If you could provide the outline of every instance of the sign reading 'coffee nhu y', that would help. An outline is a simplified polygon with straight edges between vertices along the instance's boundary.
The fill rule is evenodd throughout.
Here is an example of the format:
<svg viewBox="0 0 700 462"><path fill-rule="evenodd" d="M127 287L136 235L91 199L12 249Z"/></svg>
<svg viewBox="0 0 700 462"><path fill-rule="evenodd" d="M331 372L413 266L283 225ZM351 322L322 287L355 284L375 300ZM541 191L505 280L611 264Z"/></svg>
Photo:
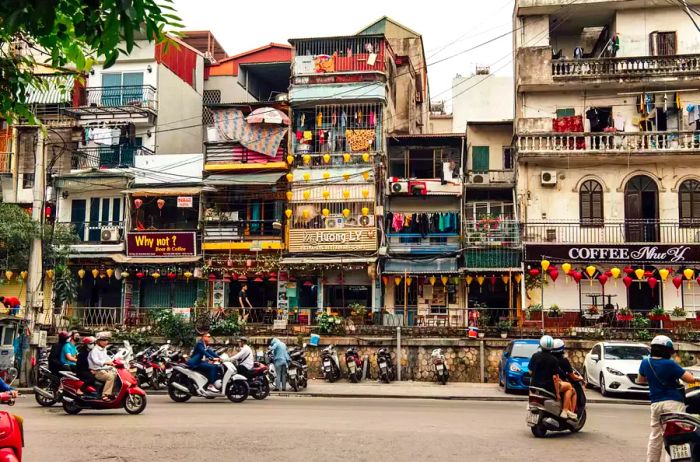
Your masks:
<svg viewBox="0 0 700 462"><path fill-rule="evenodd" d="M669 245L659 244L637 245L589 245L577 246L537 244L537 245L525 245L525 260L530 261L539 261L544 258L563 261L574 261L586 262L591 261L614 262L677 263L700 262L700 245Z"/></svg>

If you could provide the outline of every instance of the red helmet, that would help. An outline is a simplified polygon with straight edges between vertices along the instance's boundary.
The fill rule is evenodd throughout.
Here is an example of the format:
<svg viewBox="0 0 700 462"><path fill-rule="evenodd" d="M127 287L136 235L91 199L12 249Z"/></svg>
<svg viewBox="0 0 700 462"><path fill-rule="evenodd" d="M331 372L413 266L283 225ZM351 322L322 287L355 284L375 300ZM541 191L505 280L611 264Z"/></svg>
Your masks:
<svg viewBox="0 0 700 462"><path fill-rule="evenodd" d="M88 337L83 337L81 342L83 345L87 345L95 343L95 338L90 336L86 336Z"/></svg>
<svg viewBox="0 0 700 462"><path fill-rule="evenodd" d="M64 341L71 337L69 333L65 331L62 331L58 333L58 337L59 341Z"/></svg>

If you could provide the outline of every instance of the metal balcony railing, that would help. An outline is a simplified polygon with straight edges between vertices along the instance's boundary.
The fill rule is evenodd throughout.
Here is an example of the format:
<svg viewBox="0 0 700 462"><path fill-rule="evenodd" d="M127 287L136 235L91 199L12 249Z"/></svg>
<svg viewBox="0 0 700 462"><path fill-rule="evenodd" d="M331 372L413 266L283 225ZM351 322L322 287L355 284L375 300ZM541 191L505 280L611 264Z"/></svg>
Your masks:
<svg viewBox="0 0 700 462"><path fill-rule="evenodd" d="M241 241L265 239L279 239L282 234L282 220L233 220L221 219L219 220L209 220L205 221L204 230L204 241Z"/></svg>
<svg viewBox="0 0 700 462"><path fill-rule="evenodd" d="M0 174L5 173L11 173L12 156L12 152L0 152Z"/></svg>
<svg viewBox="0 0 700 462"><path fill-rule="evenodd" d="M546 221L532 221L522 224L523 234L523 241L531 243L591 244L642 243L652 243L687 244L700 242L700 221L630 220L614 220L562 221L548 220Z"/></svg>
<svg viewBox="0 0 700 462"><path fill-rule="evenodd" d="M389 233L387 235L389 252L397 254L431 254L453 252L459 251L460 248L459 235L455 233L429 233L425 235L414 233Z"/></svg>
<svg viewBox="0 0 700 462"><path fill-rule="evenodd" d="M484 217L477 219L469 219L465 220L464 227L465 231L464 238L466 248L511 247L516 247L520 245L521 241L520 223L516 220L508 219L503 219L499 217Z"/></svg>
<svg viewBox="0 0 700 462"><path fill-rule="evenodd" d="M518 135L517 140L518 153L574 153L579 154L622 153L655 154L667 152L700 153L700 132L690 131L667 131L665 132L608 132L592 133L588 132L574 133L548 133L525 135Z"/></svg>
<svg viewBox="0 0 700 462"><path fill-rule="evenodd" d="M149 85L130 85L126 86L89 87L85 89L86 95L86 106L92 107L113 108L122 108L129 107L145 109L155 112L157 111L156 89Z"/></svg>
<svg viewBox="0 0 700 462"><path fill-rule="evenodd" d="M391 53L390 48L383 36L357 36L355 37L319 38L297 39L293 40L294 54L293 76L320 74L363 72L385 72L386 68L385 55Z"/></svg>
<svg viewBox="0 0 700 462"><path fill-rule="evenodd" d="M678 76L694 74L700 74L700 54L691 54L687 55L627 57L579 59L561 59L552 61L552 74L555 79L578 78L614 78L644 76Z"/></svg>
<svg viewBox="0 0 700 462"><path fill-rule="evenodd" d="M117 244L123 242L124 234L124 221L79 221L77 222L58 222L70 225L79 239L81 244L96 244L100 243L107 244Z"/></svg>
<svg viewBox="0 0 700 462"><path fill-rule="evenodd" d="M142 146L127 145L120 145L97 147L83 147L77 149L72 158L72 163L71 168L76 169L97 168L101 169L118 168L126 168L134 166L134 160L137 155L150 155L155 154L151 150Z"/></svg>

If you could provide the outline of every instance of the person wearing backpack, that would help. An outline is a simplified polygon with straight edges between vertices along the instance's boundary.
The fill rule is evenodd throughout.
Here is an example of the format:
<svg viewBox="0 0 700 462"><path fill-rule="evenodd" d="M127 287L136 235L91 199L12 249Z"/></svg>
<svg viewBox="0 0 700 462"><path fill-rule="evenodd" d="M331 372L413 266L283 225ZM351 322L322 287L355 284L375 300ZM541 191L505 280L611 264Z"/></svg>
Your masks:
<svg viewBox="0 0 700 462"><path fill-rule="evenodd" d="M691 373L686 371L671 358L674 353L673 341L669 337L662 335L658 335L651 341L651 355L643 359L640 365L638 384L648 384L651 404L651 430L647 450L647 462L660 462L664 446L663 437L663 428L660 421L660 416L665 413L680 412L686 412L684 387L677 381L681 380L687 383L695 383L695 378Z"/></svg>

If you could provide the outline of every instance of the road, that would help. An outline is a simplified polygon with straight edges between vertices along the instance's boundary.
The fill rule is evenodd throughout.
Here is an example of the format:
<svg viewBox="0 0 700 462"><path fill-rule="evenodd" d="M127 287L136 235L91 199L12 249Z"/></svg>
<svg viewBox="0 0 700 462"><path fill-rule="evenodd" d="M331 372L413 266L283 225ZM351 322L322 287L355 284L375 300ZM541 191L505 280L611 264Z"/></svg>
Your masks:
<svg viewBox="0 0 700 462"><path fill-rule="evenodd" d="M209 401L195 400L182 404L172 403L167 396L151 396L148 407L142 416L129 416L124 411L84 412L77 416L67 416L59 406L47 409L38 407L31 396L24 396L11 411L25 417L26 462L146 461L150 462L169 461L332 461L337 460L380 461L430 460L453 461L507 461L540 460L544 456L563 458L568 462L596 460L612 456L618 462L643 460L648 432L648 406L605 404L590 404L587 425L580 434L565 434L540 440L534 439L525 424L525 404L521 402L490 402L437 400L271 397L266 400L234 404L222 399Z"/></svg>

